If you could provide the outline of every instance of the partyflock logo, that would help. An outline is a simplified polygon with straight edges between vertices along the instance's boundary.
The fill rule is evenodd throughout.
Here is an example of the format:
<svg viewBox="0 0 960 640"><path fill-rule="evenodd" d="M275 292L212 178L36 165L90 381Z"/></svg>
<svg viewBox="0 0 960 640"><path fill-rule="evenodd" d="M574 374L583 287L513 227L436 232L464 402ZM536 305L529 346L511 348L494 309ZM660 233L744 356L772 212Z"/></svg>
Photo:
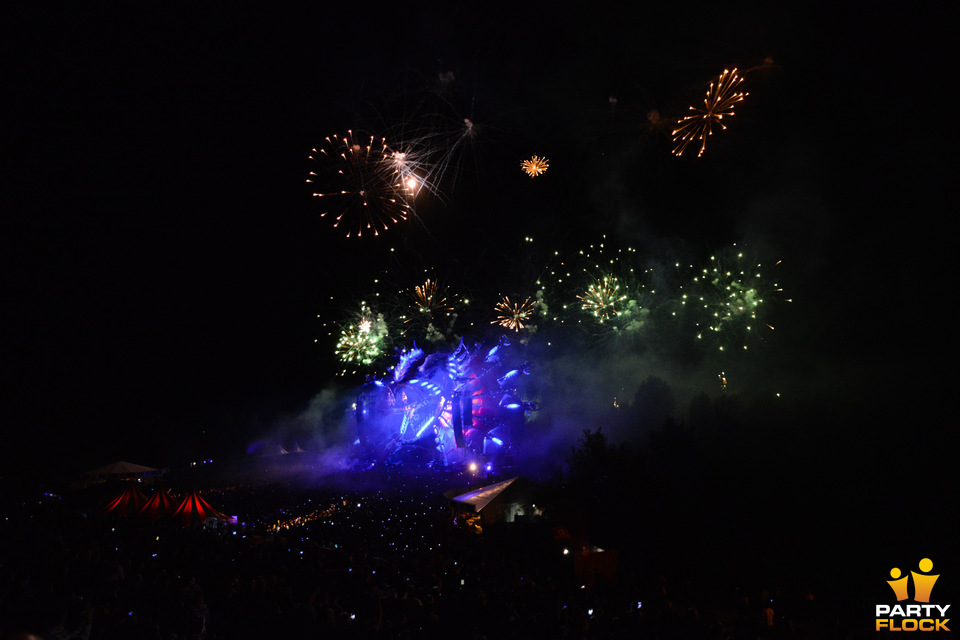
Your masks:
<svg viewBox="0 0 960 640"><path fill-rule="evenodd" d="M949 618L944 617L951 605L930 604L931 593L935 584L940 576L931 574L933 563L929 558L923 558L918 564L919 572L912 570L909 576L902 575L901 569L894 567L889 573L893 579L887 581L897 600L897 605L881 604L876 605L876 630L903 631L949 631L947 625ZM913 585L913 604L899 604L910 600L909 587L911 576Z"/></svg>

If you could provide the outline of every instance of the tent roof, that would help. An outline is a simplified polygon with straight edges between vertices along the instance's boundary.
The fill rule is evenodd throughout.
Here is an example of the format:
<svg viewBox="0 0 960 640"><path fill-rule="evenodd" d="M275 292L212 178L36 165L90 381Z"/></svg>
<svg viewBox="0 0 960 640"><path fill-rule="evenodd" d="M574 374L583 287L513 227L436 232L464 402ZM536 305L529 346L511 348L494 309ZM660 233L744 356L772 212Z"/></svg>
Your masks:
<svg viewBox="0 0 960 640"><path fill-rule="evenodd" d="M84 475L89 476L129 475L134 475L144 473L157 472L159 469L122 461L118 461L113 463L85 473Z"/></svg>
<svg viewBox="0 0 960 640"><path fill-rule="evenodd" d="M177 504L167 489L158 489L140 509L141 513L146 515L152 519L171 514L176 510Z"/></svg>
<svg viewBox="0 0 960 640"><path fill-rule="evenodd" d="M227 516L210 505L199 493L195 491L185 497L173 513L172 517L187 526L204 521L210 517L214 517L220 520L226 520Z"/></svg>
<svg viewBox="0 0 960 640"><path fill-rule="evenodd" d="M521 478L515 477L510 479L482 487L472 491L453 497L453 501L471 506L474 512L479 512L499 496L511 485Z"/></svg>
<svg viewBox="0 0 960 640"><path fill-rule="evenodd" d="M113 515L128 515L139 510L147 501L146 497L135 485L131 484L128 488L104 507L104 512Z"/></svg>

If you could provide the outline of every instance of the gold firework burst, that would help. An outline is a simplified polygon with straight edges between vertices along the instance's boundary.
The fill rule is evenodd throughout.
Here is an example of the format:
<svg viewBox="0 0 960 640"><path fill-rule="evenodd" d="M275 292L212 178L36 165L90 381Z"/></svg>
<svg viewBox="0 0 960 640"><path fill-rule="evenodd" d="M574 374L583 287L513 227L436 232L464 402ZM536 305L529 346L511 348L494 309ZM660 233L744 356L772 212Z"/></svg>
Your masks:
<svg viewBox="0 0 960 640"><path fill-rule="evenodd" d="M734 106L748 94L735 91L743 79L737 75L737 68L730 71L725 69L716 82L712 82L707 90L703 110L692 106L689 108L693 113L679 120L678 125L672 134L675 145L673 155L681 156L692 142L699 141L700 147L697 156L702 156L709 136L713 133L712 128L715 123L725 130L727 128L722 122L723 116L734 116Z"/></svg>
<svg viewBox="0 0 960 640"><path fill-rule="evenodd" d="M431 317L436 313L452 311L453 308L449 305L443 290L439 286L437 282L427 279L423 285L415 286L412 292L408 292L408 295L412 301L415 308L419 315L424 316ZM413 318L408 318L407 321L413 320Z"/></svg>
<svg viewBox="0 0 960 640"><path fill-rule="evenodd" d="M321 216L332 215L334 228L345 229L347 237L369 235L377 236L391 226L406 219L411 211L411 202L419 188L407 166L404 154L396 154L387 145L385 139L372 136L363 143L350 130L346 135L327 137L322 145L312 151L309 158L315 165L308 175L306 182L312 185L314 197L318 198L322 207Z"/></svg>
<svg viewBox="0 0 960 640"><path fill-rule="evenodd" d="M496 320L492 321L491 324L498 324L501 326L518 332L522 330L533 314L534 306L528 297L521 303L514 303L510 301L509 297L504 296L500 302L495 306L495 311L499 314Z"/></svg>
<svg viewBox="0 0 960 640"><path fill-rule="evenodd" d="M534 155L528 160L521 161L521 169L531 177L535 177L546 172L549 166L548 159Z"/></svg>

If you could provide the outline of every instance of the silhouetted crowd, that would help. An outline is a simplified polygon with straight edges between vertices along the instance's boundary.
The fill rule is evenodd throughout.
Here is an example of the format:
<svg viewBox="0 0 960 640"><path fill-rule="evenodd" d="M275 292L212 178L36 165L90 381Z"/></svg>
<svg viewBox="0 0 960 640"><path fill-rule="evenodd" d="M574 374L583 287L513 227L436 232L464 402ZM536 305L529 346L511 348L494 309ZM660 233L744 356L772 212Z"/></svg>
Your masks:
<svg viewBox="0 0 960 640"><path fill-rule="evenodd" d="M279 483L212 487L202 493L214 506L238 520L186 526L141 516L107 517L88 496L46 495L21 499L5 508L0 573L0 636L4 638L155 640L274 638L360 638L383 639L454 638L497 640L503 638L856 638L840 631L845 624L811 590L795 588L786 593L764 584L710 585L645 570L649 563L623 552L611 578L578 572L577 549L556 534L562 524L546 516L538 522L498 524L479 534L457 526L442 481L396 478L382 487L348 490Z"/></svg>

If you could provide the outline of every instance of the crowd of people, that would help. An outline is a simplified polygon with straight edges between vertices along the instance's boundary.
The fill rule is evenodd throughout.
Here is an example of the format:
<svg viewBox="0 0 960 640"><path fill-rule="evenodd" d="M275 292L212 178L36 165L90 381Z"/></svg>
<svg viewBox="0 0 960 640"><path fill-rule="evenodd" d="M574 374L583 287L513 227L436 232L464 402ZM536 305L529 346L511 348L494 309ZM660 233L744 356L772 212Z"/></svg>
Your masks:
<svg viewBox="0 0 960 640"><path fill-rule="evenodd" d="M295 481L209 486L201 493L217 508L237 519L185 526L159 517L105 515L91 492L23 497L5 507L0 572L0 638L156 640L271 638L461 638L494 640L502 638L682 638L843 637L842 622L808 589L779 592L772 584L699 584L682 576L650 571L650 560L622 552L613 574L587 577L576 557L585 551L557 533L566 524L548 509L539 521L485 527L482 535L457 526L445 491L466 478L397 475L353 489L305 484Z"/></svg>

